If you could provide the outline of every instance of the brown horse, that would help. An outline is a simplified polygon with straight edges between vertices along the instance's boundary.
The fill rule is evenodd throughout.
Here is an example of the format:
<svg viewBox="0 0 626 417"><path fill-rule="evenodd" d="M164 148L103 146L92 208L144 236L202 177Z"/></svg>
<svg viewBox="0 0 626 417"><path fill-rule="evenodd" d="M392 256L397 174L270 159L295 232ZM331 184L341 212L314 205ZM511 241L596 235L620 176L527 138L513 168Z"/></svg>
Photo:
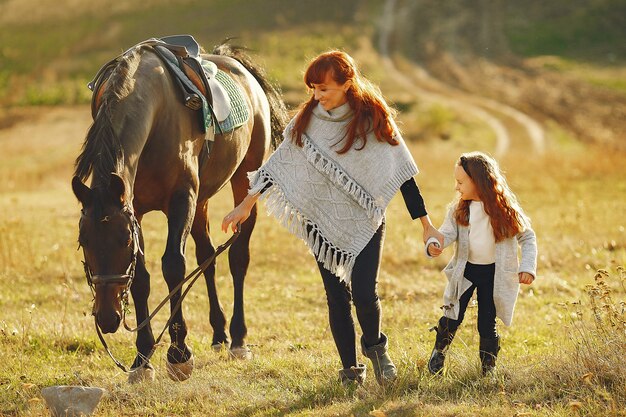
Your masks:
<svg viewBox="0 0 626 417"><path fill-rule="evenodd" d="M215 134L210 156L206 158L205 135L202 131L197 113L183 105L175 82L151 47L139 46L126 52L121 58L108 79L101 98L101 103L76 162L72 188L82 207L79 229L79 243L83 249L87 276L92 278L95 295L93 311L97 324L103 333L116 333L122 318L123 298L128 286L135 304L137 324L149 317L150 276L145 264L141 223L144 214L158 209L167 215L168 231L166 248L162 258L162 273L170 290L174 289L185 277L185 243L190 231L196 245L196 257L199 264L216 252L209 235L208 200L227 183L231 183L235 207L246 196L248 187L247 172L255 170L261 165L270 148L279 142L287 114L279 93L266 79L263 73L241 49L222 44L203 58L211 60L237 83L244 94L250 116L247 122L229 133ZM213 347L228 346L236 357L249 357L249 351L245 343L247 332L244 313L243 286L249 263L249 240L256 221L256 209L241 227L240 235L229 250L229 264L234 284L234 307L229 329L231 342L226 332L226 319L216 291L214 262L204 272L210 303L210 323L213 329ZM185 342L188 327L179 308L173 315L169 330L171 344L167 352L168 370L174 379L188 379L193 367L193 354ZM138 331L136 342L137 354L132 366L131 381L154 377L154 370L146 359L153 349L156 340L149 325ZM172 310L181 296L180 288L169 302ZM90 175L92 179L90 188L84 184Z"/></svg>

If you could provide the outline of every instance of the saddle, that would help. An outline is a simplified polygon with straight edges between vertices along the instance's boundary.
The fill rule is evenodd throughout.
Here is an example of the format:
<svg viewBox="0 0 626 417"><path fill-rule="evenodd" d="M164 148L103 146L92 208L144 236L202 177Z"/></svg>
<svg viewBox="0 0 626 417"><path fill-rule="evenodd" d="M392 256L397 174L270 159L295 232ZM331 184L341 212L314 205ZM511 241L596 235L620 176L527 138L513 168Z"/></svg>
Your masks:
<svg viewBox="0 0 626 417"><path fill-rule="evenodd" d="M202 130L205 134L214 119L215 131L221 130L220 123L225 121L231 113L231 101L227 92L221 83L217 80L218 68L213 62L204 60L200 57L200 46L192 35L175 35L158 39L153 38L140 42L127 50L101 67L92 81L88 84L88 88L93 91L91 107L93 119L95 117L101 104L101 97L108 79L118 61L131 52L138 48L151 47L161 59L171 74L183 95L183 103L192 110L202 110L201 121Z"/></svg>

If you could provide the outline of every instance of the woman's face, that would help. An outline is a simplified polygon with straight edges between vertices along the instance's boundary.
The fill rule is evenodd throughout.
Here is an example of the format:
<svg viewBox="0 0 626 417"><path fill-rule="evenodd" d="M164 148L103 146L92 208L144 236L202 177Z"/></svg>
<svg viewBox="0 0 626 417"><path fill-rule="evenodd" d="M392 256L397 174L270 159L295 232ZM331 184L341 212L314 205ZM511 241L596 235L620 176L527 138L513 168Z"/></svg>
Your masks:
<svg viewBox="0 0 626 417"><path fill-rule="evenodd" d="M471 200L480 201L478 194L477 188L474 182L460 165L456 165L454 173L455 179L455 190L459 192L461 200Z"/></svg>
<svg viewBox="0 0 626 417"><path fill-rule="evenodd" d="M324 82L320 84L311 83L315 100L319 101L323 108L328 111L338 107L347 102L347 91L351 83L350 79L343 84L339 84L332 78L330 74L326 74Z"/></svg>

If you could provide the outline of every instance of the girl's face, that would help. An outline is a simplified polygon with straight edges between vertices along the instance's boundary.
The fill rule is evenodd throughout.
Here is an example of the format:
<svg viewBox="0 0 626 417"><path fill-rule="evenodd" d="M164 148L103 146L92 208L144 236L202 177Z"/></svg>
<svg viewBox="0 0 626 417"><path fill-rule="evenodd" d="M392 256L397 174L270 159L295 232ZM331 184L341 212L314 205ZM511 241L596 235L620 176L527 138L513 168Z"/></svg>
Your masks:
<svg viewBox="0 0 626 417"><path fill-rule="evenodd" d="M317 100L325 110L329 111L342 105L347 102L347 91L351 83L350 79L340 86L331 76L330 74L326 74L324 82L320 84L311 83L315 100Z"/></svg>
<svg viewBox="0 0 626 417"><path fill-rule="evenodd" d="M478 194L477 187L473 181L461 166L457 165L454 172L456 187L455 185L455 190L459 192L462 200L471 200L480 201Z"/></svg>

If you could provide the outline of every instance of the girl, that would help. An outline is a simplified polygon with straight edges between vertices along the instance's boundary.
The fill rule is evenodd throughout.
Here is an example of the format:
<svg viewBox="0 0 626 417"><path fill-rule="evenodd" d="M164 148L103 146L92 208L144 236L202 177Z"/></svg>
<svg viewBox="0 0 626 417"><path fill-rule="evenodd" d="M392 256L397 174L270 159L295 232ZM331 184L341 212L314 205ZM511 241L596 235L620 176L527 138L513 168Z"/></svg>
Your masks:
<svg viewBox="0 0 626 417"><path fill-rule="evenodd" d="M463 319L469 301L476 288L478 303L478 329L480 337L479 353L483 376L494 369L499 348L499 337L496 331L496 315L509 327L511 321L520 283L530 284L535 280L537 251L535 234L530 226L530 220L523 212L494 159L479 151L462 155L455 166L454 174L456 182L455 190L459 192L459 199L451 205L444 223L439 230L444 236L443 248L436 243L427 242L426 251L430 257L439 256L444 248L456 241L455 254L443 271L449 279L444 294L444 314L436 327L436 341L428 365L429 372L436 374L443 369L446 351ZM518 244L521 248L521 263L518 267Z"/></svg>
<svg viewBox="0 0 626 417"><path fill-rule="evenodd" d="M357 361L355 327L350 306L353 301L363 334L359 343L363 354L371 360L376 378L380 384L396 378L396 368L387 352L388 338L381 330L381 308L376 288L385 230L384 216L386 207L395 193L401 189L411 217L420 218L424 233L424 241L434 236L443 244L443 236L432 226L413 176L418 172L414 161L394 123L392 110L388 107L378 89L360 74L352 58L342 51L331 51L314 58L305 72L304 81L312 94L286 128L282 144L259 170L249 174L250 188L248 195L223 221L222 227L224 231L247 219L261 195L266 201L266 208L297 236L303 239L315 257L324 284L329 311L330 327L343 367L338 373L342 382L363 382L367 369Z"/></svg>

